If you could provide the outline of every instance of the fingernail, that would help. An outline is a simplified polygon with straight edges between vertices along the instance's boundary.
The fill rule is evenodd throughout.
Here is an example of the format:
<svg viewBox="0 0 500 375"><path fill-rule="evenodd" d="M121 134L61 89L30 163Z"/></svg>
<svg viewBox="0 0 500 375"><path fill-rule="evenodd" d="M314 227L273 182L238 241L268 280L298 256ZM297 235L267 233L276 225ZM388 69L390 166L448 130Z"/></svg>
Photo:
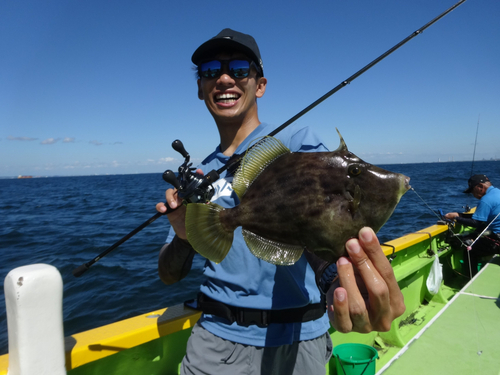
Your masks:
<svg viewBox="0 0 500 375"><path fill-rule="evenodd" d="M334 293L335 293L335 299L340 302L344 301L345 299L345 294L343 290L336 289Z"/></svg>
<svg viewBox="0 0 500 375"><path fill-rule="evenodd" d="M362 240L366 242L370 242L372 240L373 236L373 231L372 229L368 227L365 227L360 230L359 235Z"/></svg>
<svg viewBox="0 0 500 375"><path fill-rule="evenodd" d="M355 239L351 239L353 240L349 240L346 244L346 248L348 249L349 253L353 253L355 254L359 253L361 248L358 241Z"/></svg>
<svg viewBox="0 0 500 375"><path fill-rule="evenodd" d="M342 257L340 259L339 257L338 264L339 265L345 265L349 263L350 262L346 259L348 258Z"/></svg>

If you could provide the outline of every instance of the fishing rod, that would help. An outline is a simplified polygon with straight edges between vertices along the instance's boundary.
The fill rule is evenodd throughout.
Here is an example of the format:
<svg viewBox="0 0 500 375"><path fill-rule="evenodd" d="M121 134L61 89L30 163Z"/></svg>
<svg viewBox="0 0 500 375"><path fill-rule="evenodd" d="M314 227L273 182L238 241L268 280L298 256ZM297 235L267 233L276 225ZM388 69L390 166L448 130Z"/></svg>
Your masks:
<svg viewBox="0 0 500 375"><path fill-rule="evenodd" d="M475 141L474 145L473 156L471 166L470 178L471 177L473 176L475 157L476 149L478 133L480 116L479 114L476 130ZM468 197L466 201L466 205L461 207L464 208L465 212L469 212L471 208L470 209L469 202L469 194Z"/></svg>
<svg viewBox="0 0 500 375"><path fill-rule="evenodd" d="M172 170L165 171L162 178L177 189L178 196L182 199L184 204L210 201L214 193L212 183L216 181L221 173L227 170L231 172L235 171L243 158L244 154L233 155L225 165L219 169L211 171L207 174L203 176L192 172L196 169L191 167L189 160L189 156L180 140L175 140L171 146L186 159L179 169L177 177ZM357 78L385 58L449 13L465 2L467 0L460 0L454 5L430 21L349 77L340 83L328 92L267 135L274 136L298 119ZM78 277L88 270L90 266L99 260L141 230L153 222L159 217L174 211L166 204L167 209L165 213L158 213L145 222L92 260L80 266L73 271L73 276ZM249 147L252 148L258 145L262 140Z"/></svg>
<svg viewBox="0 0 500 375"><path fill-rule="evenodd" d="M476 238L468 247L467 245L467 251L471 251L472 247L477 241L486 231L490 226L500 215L500 213L495 216L495 217L484 229Z"/></svg>
<svg viewBox="0 0 500 375"><path fill-rule="evenodd" d="M475 155L476 151L477 140L479 125L480 116L479 114L476 130L475 141L473 153L473 157L472 161L471 170L470 176L472 177L474 168Z"/></svg>

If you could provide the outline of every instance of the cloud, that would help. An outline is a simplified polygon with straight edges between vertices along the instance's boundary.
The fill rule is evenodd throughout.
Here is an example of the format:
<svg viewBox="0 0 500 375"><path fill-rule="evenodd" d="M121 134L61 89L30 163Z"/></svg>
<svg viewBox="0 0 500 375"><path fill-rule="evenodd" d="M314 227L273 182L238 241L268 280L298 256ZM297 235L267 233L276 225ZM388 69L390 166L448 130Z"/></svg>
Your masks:
<svg viewBox="0 0 500 375"><path fill-rule="evenodd" d="M61 141L64 143L73 143L75 142L75 138L71 137L66 137Z"/></svg>
<svg viewBox="0 0 500 375"><path fill-rule="evenodd" d="M59 140L59 138L49 138L41 142L39 143L43 145L53 144L57 143Z"/></svg>
<svg viewBox="0 0 500 375"><path fill-rule="evenodd" d="M111 144L115 145L120 145L124 143L122 142L117 141Z"/></svg>
<svg viewBox="0 0 500 375"><path fill-rule="evenodd" d="M175 161L176 159L172 157L166 157L164 158L160 158L158 162L161 164L163 163L167 163Z"/></svg>
<svg viewBox="0 0 500 375"><path fill-rule="evenodd" d="M101 144L103 143L96 140L89 141L90 144L93 144L97 146L103 145Z"/></svg>
<svg viewBox="0 0 500 375"><path fill-rule="evenodd" d="M8 136L7 138L8 140L21 141L33 141L38 140L38 138L24 137L16 137Z"/></svg>

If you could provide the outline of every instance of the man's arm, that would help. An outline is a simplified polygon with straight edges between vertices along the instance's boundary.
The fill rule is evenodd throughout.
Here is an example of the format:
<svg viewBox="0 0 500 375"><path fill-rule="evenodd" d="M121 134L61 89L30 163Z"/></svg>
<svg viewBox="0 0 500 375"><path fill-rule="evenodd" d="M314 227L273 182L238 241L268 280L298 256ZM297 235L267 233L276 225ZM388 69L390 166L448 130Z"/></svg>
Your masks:
<svg viewBox="0 0 500 375"><path fill-rule="evenodd" d="M182 205L182 201L178 196L175 189L168 189L166 192L166 202L174 211L167 215L172 228L176 234L171 243L164 245L160 251L158 263L159 275L161 280L168 285L175 283L185 277L190 272L195 251L187 240L185 225L185 218L186 208ZM157 212L166 213L166 207L164 203L158 203L156 206Z"/></svg>
<svg viewBox="0 0 500 375"><path fill-rule="evenodd" d="M175 236L171 243L164 245L160 251L158 263L158 269L160 278L165 284L169 285L181 280L188 274L191 269L193 258L195 254L195 251L187 241Z"/></svg>
<svg viewBox="0 0 500 375"><path fill-rule="evenodd" d="M445 218L449 219L454 220L458 223L463 225L473 227L478 229L482 229L486 227L487 223L483 221L478 220L471 218L465 217L464 218L462 213L454 212L450 212L445 215Z"/></svg>
<svg viewBox="0 0 500 375"><path fill-rule="evenodd" d="M467 218L459 216L455 218L455 220L456 222L465 226L469 226L480 229L485 228L487 224L486 222L477 220L471 218Z"/></svg>

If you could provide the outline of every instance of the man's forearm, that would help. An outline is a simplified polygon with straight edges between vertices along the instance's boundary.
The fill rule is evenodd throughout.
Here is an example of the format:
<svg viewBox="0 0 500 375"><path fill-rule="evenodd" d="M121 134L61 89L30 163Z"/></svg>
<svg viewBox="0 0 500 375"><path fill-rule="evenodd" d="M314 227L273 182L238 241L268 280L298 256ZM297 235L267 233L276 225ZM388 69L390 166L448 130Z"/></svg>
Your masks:
<svg viewBox="0 0 500 375"><path fill-rule="evenodd" d="M470 226L476 228L484 228L486 225L486 223L482 221L479 221L471 218L467 218L459 216L455 219L457 223L461 224L465 226Z"/></svg>
<svg viewBox="0 0 500 375"><path fill-rule="evenodd" d="M158 269L160 278L165 284L169 285L181 280L188 274L191 269L193 258L196 252L188 242L179 238L180 237L175 236L171 243L164 245L160 251L158 265Z"/></svg>

